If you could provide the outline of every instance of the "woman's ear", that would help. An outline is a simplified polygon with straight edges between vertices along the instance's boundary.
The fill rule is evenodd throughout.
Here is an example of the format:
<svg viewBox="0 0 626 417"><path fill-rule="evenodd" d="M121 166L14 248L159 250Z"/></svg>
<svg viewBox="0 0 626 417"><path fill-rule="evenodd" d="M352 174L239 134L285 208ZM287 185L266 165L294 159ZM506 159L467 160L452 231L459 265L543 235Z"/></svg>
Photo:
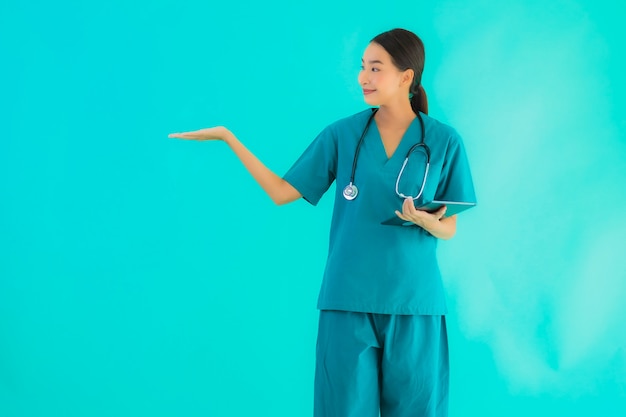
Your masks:
<svg viewBox="0 0 626 417"><path fill-rule="evenodd" d="M414 76L414 70L409 68L402 73L401 82L401 86L407 85L411 86L413 84Z"/></svg>

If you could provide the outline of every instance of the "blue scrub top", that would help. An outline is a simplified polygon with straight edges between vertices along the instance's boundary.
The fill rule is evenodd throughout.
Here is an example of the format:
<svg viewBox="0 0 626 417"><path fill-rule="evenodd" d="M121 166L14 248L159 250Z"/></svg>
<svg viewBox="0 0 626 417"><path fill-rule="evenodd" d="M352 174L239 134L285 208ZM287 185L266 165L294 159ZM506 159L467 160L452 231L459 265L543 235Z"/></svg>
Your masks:
<svg viewBox="0 0 626 417"><path fill-rule="evenodd" d="M315 205L336 179L335 202L331 225L328 257L317 307L322 310L338 310L387 314L435 315L446 314L447 310L443 286L436 256L437 239L418 226L382 226L381 222L395 216L395 210L402 211L403 200L395 191L397 177L409 149L421 140L421 129L418 117L413 120L392 157L388 159L374 119L361 145L354 182L360 190L356 199L349 201L343 197L343 188L349 183L356 147L373 109L368 109L335 122L322 131L285 175L284 179L297 189L308 202ZM423 195L416 203L437 200L475 202L476 198L468 162L461 138L454 129L422 113L425 129L425 142L431 150L431 165ZM415 196L422 183L426 157L417 149L411 156L400 183L400 192Z"/></svg>

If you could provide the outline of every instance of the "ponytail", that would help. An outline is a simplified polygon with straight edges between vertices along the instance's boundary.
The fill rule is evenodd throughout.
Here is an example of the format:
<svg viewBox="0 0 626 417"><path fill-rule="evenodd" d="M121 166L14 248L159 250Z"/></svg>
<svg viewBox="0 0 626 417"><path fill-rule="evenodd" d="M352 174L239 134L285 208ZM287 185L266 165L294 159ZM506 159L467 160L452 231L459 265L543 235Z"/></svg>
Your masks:
<svg viewBox="0 0 626 417"><path fill-rule="evenodd" d="M416 113L421 112L428 115L428 101L426 93L424 89L421 84L419 84L416 92L412 96L410 100L412 109Z"/></svg>

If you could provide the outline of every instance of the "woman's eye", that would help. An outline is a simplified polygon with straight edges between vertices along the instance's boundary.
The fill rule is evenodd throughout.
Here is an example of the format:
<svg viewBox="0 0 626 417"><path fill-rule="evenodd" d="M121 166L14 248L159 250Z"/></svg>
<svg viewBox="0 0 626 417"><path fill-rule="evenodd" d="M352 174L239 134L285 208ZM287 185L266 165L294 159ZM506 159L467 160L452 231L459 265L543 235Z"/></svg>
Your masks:
<svg viewBox="0 0 626 417"><path fill-rule="evenodd" d="M380 70L377 68L372 68L373 73L374 72L378 72Z"/></svg>

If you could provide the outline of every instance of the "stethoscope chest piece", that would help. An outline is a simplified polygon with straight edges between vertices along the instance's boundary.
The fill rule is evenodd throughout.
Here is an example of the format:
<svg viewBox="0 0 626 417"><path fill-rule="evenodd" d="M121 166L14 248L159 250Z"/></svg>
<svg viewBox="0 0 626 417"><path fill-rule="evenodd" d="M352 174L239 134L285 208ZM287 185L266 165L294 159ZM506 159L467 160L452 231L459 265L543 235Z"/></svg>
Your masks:
<svg viewBox="0 0 626 417"><path fill-rule="evenodd" d="M345 199L350 200L354 200L358 194L358 188L353 183L349 183L343 190L343 195Z"/></svg>

